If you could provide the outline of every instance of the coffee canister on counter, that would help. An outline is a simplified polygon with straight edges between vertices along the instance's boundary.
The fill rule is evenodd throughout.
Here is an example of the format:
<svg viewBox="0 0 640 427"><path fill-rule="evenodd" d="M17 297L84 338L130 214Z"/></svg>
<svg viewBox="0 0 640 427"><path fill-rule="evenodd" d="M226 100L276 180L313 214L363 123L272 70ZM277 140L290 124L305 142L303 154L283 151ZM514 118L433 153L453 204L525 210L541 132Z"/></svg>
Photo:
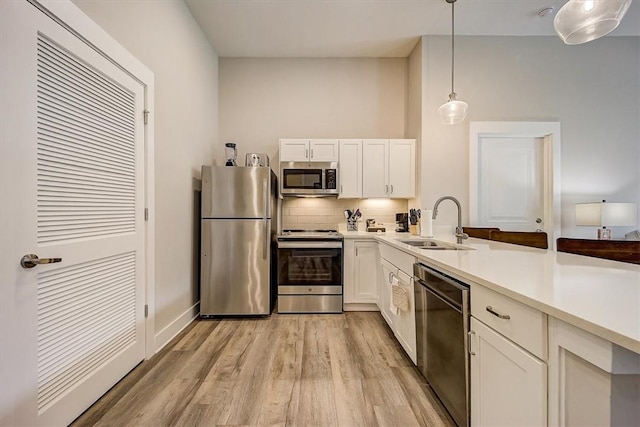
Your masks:
<svg viewBox="0 0 640 427"><path fill-rule="evenodd" d="M264 153L247 153L245 159L245 166L262 167L269 166L269 157Z"/></svg>

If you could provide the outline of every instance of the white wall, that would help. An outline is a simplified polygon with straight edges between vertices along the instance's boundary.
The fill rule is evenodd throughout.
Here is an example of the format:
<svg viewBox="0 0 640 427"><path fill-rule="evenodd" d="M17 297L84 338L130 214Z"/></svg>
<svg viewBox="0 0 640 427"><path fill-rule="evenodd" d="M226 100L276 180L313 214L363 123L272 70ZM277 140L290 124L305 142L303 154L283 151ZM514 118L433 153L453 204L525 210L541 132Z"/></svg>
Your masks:
<svg viewBox="0 0 640 427"><path fill-rule="evenodd" d="M421 159L422 155L423 111L422 104L426 83L424 82L425 74L421 71L426 68L426 59L425 50L426 46L421 37L408 58L407 88L408 86L405 138L409 138L416 139L416 159ZM422 209L421 198L422 174L421 167L416 167L416 193L417 197L409 201L409 207L412 208Z"/></svg>
<svg viewBox="0 0 640 427"><path fill-rule="evenodd" d="M431 206L440 195L451 194L460 199L465 209L463 223L468 217L468 157L469 121L560 121L562 128L562 236L595 238L596 230L592 227L575 227L575 203L600 200L636 202L640 208L640 43L640 37L607 37L579 46L566 46L556 37L456 37L456 75L455 88L459 98L469 102L470 110L466 123L456 126L444 126L439 123L436 110L447 98L450 88L450 37L429 36L424 38L426 56L424 73L427 86L423 100L424 120L422 146L422 205ZM455 223L455 210L452 203L438 216L438 221ZM612 233L618 237L638 226L614 228Z"/></svg>
<svg viewBox="0 0 640 427"><path fill-rule="evenodd" d="M155 114L155 213L156 217L155 278L155 322L156 346L162 345L197 313L194 307L198 300L199 250L197 246L199 230L197 192L199 188L200 165L213 162L214 147L218 145L218 85L218 59L183 2L178 0L154 1L109 1L73 0L81 9L155 73L155 106L151 114Z"/></svg>
<svg viewBox="0 0 640 427"><path fill-rule="evenodd" d="M269 154L273 170L278 174L279 139L303 137L318 138L404 138L407 101L407 58L220 58L220 158L224 159L223 148L225 142L233 141L238 143L239 165L244 165L245 153L260 152ZM362 201L328 198L324 199L285 199L283 203L283 228L304 228L334 229L346 221L342 213L346 207L354 210L360 206L364 218L373 218L383 222L395 222L394 212L407 211L407 201L378 200L368 204Z"/></svg>
<svg viewBox="0 0 640 427"><path fill-rule="evenodd" d="M221 148L225 142L234 141L238 143L240 165L244 165L244 155L249 152L263 152L269 155L273 169L277 172L278 142L280 138L314 137L319 138L401 138L405 137L405 123L407 58L220 58L220 134Z"/></svg>

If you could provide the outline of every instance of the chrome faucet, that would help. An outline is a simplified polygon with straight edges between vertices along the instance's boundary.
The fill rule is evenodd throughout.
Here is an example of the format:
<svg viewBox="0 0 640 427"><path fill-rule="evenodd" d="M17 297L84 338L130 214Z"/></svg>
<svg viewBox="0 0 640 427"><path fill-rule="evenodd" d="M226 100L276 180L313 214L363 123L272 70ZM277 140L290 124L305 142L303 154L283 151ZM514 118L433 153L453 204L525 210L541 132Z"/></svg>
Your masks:
<svg viewBox="0 0 640 427"><path fill-rule="evenodd" d="M469 235L463 232L462 223L461 205L459 201L455 197L451 196L443 196L436 201L433 208L433 212L432 219L435 220L437 216L438 212L438 206L442 201L447 199L452 201L456 204L457 208L458 216L458 223L456 229L455 237L457 238L457 243L461 244L463 239L468 239Z"/></svg>

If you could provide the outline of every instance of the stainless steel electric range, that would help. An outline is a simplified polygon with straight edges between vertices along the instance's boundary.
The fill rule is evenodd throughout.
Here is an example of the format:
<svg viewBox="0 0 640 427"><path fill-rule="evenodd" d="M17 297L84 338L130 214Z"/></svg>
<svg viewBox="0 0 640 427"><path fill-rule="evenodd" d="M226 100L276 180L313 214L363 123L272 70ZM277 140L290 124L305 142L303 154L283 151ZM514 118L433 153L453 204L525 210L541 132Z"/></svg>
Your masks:
<svg viewBox="0 0 640 427"><path fill-rule="evenodd" d="M279 313L341 313L343 308L343 236L335 230L284 230L277 238L277 270L278 300L277 304Z"/></svg>

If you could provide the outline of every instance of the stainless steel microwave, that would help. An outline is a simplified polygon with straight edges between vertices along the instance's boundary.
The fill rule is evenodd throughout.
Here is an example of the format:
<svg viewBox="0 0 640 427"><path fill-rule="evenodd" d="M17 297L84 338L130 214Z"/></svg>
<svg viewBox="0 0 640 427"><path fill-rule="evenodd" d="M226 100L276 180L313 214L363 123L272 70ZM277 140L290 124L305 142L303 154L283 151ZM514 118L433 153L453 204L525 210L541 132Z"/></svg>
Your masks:
<svg viewBox="0 0 640 427"><path fill-rule="evenodd" d="M280 167L280 191L283 196L333 196L339 194L339 185L338 162L281 162Z"/></svg>

